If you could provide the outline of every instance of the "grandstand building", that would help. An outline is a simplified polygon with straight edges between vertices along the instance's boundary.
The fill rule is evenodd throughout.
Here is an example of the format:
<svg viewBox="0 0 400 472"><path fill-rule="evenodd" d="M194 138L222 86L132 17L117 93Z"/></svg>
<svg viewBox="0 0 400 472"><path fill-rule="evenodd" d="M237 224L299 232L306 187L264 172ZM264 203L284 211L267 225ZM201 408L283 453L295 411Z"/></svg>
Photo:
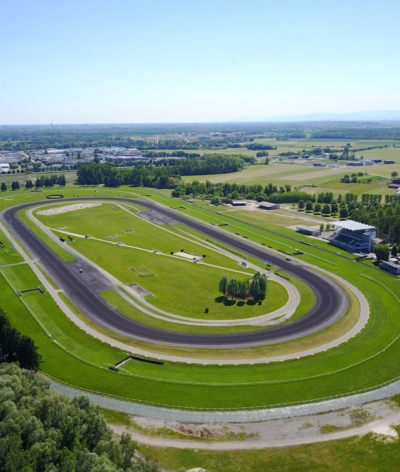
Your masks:
<svg viewBox="0 0 400 472"><path fill-rule="evenodd" d="M332 223L337 229L329 239L330 244L341 248L353 253L369 253L373 251L375 243L374 241L376 237L376 227L350 220L346 220L344 221L339 221Z"/></svg>

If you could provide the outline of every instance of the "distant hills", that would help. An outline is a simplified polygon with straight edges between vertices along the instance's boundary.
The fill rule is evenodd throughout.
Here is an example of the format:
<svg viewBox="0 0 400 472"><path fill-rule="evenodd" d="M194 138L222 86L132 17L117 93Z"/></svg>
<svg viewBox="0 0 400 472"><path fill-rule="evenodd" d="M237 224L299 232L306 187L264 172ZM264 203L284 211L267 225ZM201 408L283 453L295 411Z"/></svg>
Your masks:
<svg viewBox="0 0 400 472"><path fill-rule="evenodd" d="M255 122L253 121L261 122L265 121L272 122L304 122L327 121L400 121L400 111L364 111L360 112L338 113L320 113L318 112L306 115L301 115L293 114L280 116L266 117L239 118L233 121Z"/></svg>

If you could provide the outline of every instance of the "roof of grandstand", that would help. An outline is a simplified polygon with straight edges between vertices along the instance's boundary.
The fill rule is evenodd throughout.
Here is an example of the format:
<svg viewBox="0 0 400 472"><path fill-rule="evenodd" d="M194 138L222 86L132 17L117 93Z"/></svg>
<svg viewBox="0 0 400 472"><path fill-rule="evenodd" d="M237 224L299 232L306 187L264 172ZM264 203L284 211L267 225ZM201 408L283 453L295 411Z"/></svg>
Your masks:
<svg viewBox="0 0 400 472"><path fill-rule="evenodd" d="M346 220L342 221L338 221L331 223L334 225L338 227L354 231L374 229L375 227L361 223L351 220Z"/></svg>

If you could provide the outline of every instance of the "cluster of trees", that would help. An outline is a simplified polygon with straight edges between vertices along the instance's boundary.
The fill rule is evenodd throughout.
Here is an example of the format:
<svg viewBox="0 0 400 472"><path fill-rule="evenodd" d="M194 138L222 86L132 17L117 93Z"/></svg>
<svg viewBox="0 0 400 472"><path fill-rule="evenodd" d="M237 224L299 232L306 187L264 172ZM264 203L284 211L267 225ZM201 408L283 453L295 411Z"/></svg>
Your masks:
<svg viewBox="0 0 400 472"><path fill-rule="evenodd" d="M212 174L237 172L243 169L246 164L251 164L255 162L254 158L246 156L235 155L215 154L209 155L205 154L201 158L195 159L181 159L176 161L173 166L176 175L186 176L187 175L197 175ZM172 166L167 160L166 165Z"/></svg>
<svg viewBox="0 0 400 472"><path fill-rule="evenodd" d="M267 292L267 277L259 272L257 272L250 281L248 280L238 281L234 278L229 279L225 274L219 281L219 290L225 298L230 296L232 300L235 298L244 300L250 297L255 301L260 301L264 300Z"/></svg>
<svg viewBox="0 0 400 472"><path fill-rule="evenodd" d="M36 188L45 187L53 187L54 185L65 186L66 184L66 179L64 174L59 174L61 175L55 175L47 176L41 177L43 178L38 177L35 182L35 186ZM26 181L26 188L32 188L33 184L31 180Z"/></svg>
<svg viewBox="0 0 400 472"><path fill-rule="evenodd" d="M249 150L264 151L271 150L275 150L276 148L276 147L269 145L257 143L254 143L246 145L246 148Z"/></svg>
<svg viewBox="0 0 400 472"><path fill-rule="evenodd" d="M18 181L13 181L11 184L11 188L12 190L16 190L20 189L20 185ZM7 191L8 187L6 183L4 182L2 182L1 189L2 192Z"/></svg>
<svg viewBox="0 0 400 472"><path fill-rule="evenodd" d="M39 368L41 357L33 340L29 337L21 334L19 331L12 327L10 322L3 310L0 307L0 364L5 363L18 362L21 367L27 369L37 371Z"/></svg>
<svg viewBox="0 0 400 472"><path fill-rule="evenodd" d="M51 393L49 389L50 382L28 370L23 370L14 364L5 364L0 367L0 470L7 472L155 472L159 470L156 464L135 457L137 446L128 434L123 433L119 440L113 440L111 431L95 405L86 397L80 396L71 400L65 396Z"/></svg>
<svg viewBox="0 0 400 472"><path fill-rule="evenodd" d="M338 199L333 200L329 203L320 203L321 198L319 194L317 201L307 200L300 200L298 204L298 209L326 216L338 216L342 219L352 218L350 219L376 227L377 236L391 244L400 244L400 195L385 196L385 204L381 204L382 195L368 194L362 195L361 202L357 202L357 196L353 194L346 194L344 201L340 195Z"/></svg>
<svg viewBox="0 0 400 472"><path fill-rule="evenodd" d="M357 183L358 181L358 177L365 175L362 173L364 172L358 172L357 174L355 173L351 174L351 177L350 175L346 175L342 178L340 179L341 183Z"/></svg>
<svg viewBox="0 0 400 472"><path fill-rule="evenodd" d="M89 163L79 167L77 173L77 183L81 185L95 185L103 184L107 187L116 187L123 185L141 186L159 188L174 188L181 177L174 175L173 168L154 168L138 166L128 170L121 170L107 164L105 165Z"/></svg>
<svg viewBox="0 0 400 472"><path fill-rule="evenodd" d="M350 213L351 218L356 221L376 227L377 235L388 243L393 244L400 244L400 197L398 203L382 205L376 203L367 205L359 204Z"/></svg>
<svg viewBox="0 0 400 472"><path fill-rule="evenodd" d="M258 158L263 157L268 157L269 155L268 151L260 151L256 153L256 157Z"/></svg>
<svg viewBox="0 0 400 472"><path fill-rule="evenodd" d="M143 164L138 165L128 170L118 169L110 165L105 165L93 163L84 164L80 166L77 171L77 183L84 185L94 185L103 184L109 187L116 187L124 184L135 186L142 186L160 188L174 188L179 184L180 176L189 175L212 174L235 172L241 171L247 163L245 159L239 156L219 155L205 155L200 158L193 159L189 158L187 159L165 160L155 166Z"/></svg>
<svg viewBox="0 0 400 472"><path fill-rule="evenodd" d="M375 254L378 262L382 261L380 260L386 261L390 260L389 259L390 252L389 247L385 244L380 244L375 246L374 251ZM397 247L395 246L394 246L395 248Z"/></svg>

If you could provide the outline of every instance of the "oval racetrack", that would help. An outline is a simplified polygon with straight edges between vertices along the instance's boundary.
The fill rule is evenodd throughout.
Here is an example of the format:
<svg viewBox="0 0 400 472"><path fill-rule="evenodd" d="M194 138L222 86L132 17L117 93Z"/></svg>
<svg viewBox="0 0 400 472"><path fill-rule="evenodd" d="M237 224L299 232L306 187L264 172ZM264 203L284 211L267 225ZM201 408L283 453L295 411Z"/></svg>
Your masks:
<svg viewBox="0 0 400 472"><path fill-rule="evenodd" d="M324 329L339 319L347 310L349 302L345 291L337 284L330 279L302 265L290 262L258 246L243 240L222 230L200 222L168 208L150 201L113 197L97 197L93 198L64 198L62 202L82 201L89 200L116 201L137 204L149 209L154 210L211 238L258 259L269 262L306 283L316 293L316 304L307 314L288 324L263 330L241 333L218 335L191 334L154 328L134 321L110 307L101 297L81 280L75 265L63 261L33 232L16 215L21 209L50 203L49 201L37 202L19 205L3 211L3 218L6 224L11 227L16 236L33 255L38 258L50 276L66 294L72 295L73 301L89 318L99 325L118 334L155 343L197 347L221 348L254 346L282 342L300 338Z"/></svg>

